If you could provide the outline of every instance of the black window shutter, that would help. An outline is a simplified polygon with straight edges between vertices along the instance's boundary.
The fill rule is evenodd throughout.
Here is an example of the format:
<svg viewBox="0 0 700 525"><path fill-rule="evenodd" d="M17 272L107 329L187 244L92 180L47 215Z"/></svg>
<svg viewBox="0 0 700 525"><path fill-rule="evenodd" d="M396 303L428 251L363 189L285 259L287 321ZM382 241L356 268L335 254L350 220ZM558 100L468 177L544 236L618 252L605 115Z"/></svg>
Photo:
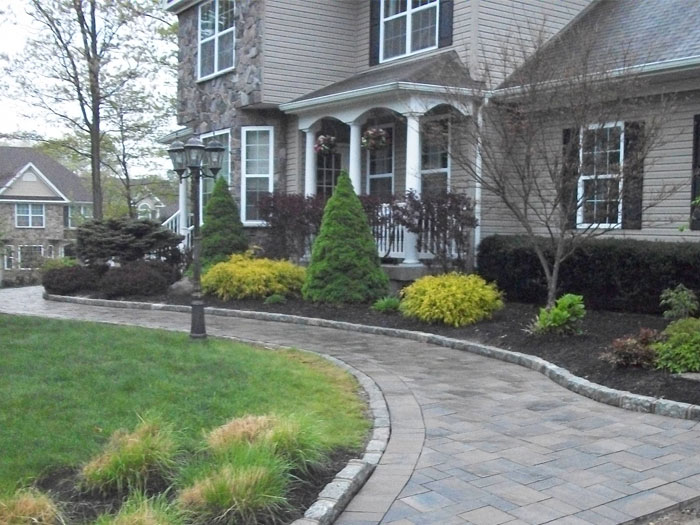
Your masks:
<svg viewBox="0 0 700 525"><path fill-rule="evenodd" d="M439 28L438 47L442 48L444 47L451 46L453 42L453 22L454 0L441 0L439 5L440 13Z"/></svg>
<svg viewBox="0 0 700 525"><path fill-rule="evenodd" d="M64 227L67 228L69 227L69 223L70 207L68 206L64 206L63 209L63 219Z"/></svg>
<svg viewBox="0 0 700 525"><path fill-rule="evenodd" d="M577 225L578 199L579 159L579 150L580 144L579 130L574 128L564 129L562 135L562 150L563 154L562 175L562 199L567 211L567 225L569 229L576 229Z"/></svg>
<svg viewBox="0 0 700 525"><path fill-rule="evenodd" d="M692 230L700 230L700 205L693 204L700 198L700 115L695 115L694 119L693 136L692 178L691 199L691 213L690 226Z"/></svg>
<svg viewBox="0 0 700 525"><path fill-rule="evenodd" d="M370 0L370 20L369 65L371 66L379 64L380 42L380 34L381 0Z"/></svg>
<svg viewBox="0 0 700 525"><path fill-rule="evenodd" d="M643 185L644 165L642 152L644 133L644 122L626 122L624 128L624 157L622 203L622 229L642 229L642 222Z"/></svg>

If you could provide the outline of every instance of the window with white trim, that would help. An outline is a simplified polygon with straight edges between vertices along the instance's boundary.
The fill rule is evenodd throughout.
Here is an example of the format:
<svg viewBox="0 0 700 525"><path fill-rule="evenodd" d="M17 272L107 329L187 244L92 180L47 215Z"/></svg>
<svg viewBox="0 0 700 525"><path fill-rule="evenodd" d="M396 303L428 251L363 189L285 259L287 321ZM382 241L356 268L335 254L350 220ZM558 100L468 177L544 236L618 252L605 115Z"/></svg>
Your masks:
<svg viewBox="0 0 700 525"><path fill-rule="evenodd" d="M422 195L438 194L449 190L450 180L450 159L449 155L450 129L449 119L438 119L428 120L423 123L421 141L421 159Z"/></svg>
<svg viewBox="0 0 700 525"><path fill-rule="evenodd" d="M137 210L138 219L143 220L148 220L152 219L152 213L151 206L147 203L139 203Z"/></svg>
<svg viewBox="0 0 700 525"><path fill-rule="evenodd" d="M241 208L242 222L249 225L260 225L265 223L261 220L259 205L260 199L273 191L274 157L274 129L270 126L242 127L242 146Z"/></svg>
<svg viewBox="0 0 700 525"><path fill-rule="evenodd" d="M381 13L380 44L380 61L385 61L432 49L437 48L438 40L439 0L382 0Z"/></svg>
<svg viewBox="0 0 700 525"><path fill-rule="evenodd" d="M201 135L200 137L205 145L215 140L222 144L226 150L223 153L221 168L216 178L224 178L230 186L231 180L230 171L231 173L230 152L230 134L229 130L223 130ZM203 211L213 191L216 179L209 177L202 178L201 197L201 217L203 217ZM202 169L207 169L205 164Z"/></svg>
<svg viewBox="0 0 700 525"><path fill-rule="evenodd" d="M65 206L64 211L64 227L71 229L75 229L87 220L92 218L93 213L91 205L76 205Z"/></svg>
<svg viewBox="0 0 700 525"><path fill-rule="evenodd" d="M22 270L32 270L41 267L43 256L43 245L23 245L18 247L18 256L19 268Z"/></svg>
<svg viewBox="0 0 700 525"><path fill-rule="evenodd" d="M394 141L394 129L392 125L383 125L378 127L385 130L387 134L387 146L377 149L368 150L367 159L367 194L377 196L381 198L389 200L394 193L394 160L395 156Z"/></svg>
<svg viewBox="0 0 700 525"><path fill-rule="evenodd" d="M54 245L49 244L47 250L47 257L50 258L54 258L55 256L55 249Z"/></svg>
<svg viewBox="0 0 700 525"><path fill-rule="evenodd" d="M235 13L234 0L211 0L199 6L199 41L198 64L198 78L202 80L233 69L234 65L235 41L235 22L234 17Z"/></svg>
<svg viewBox="0 0 700 525"><path fill-rule="evenodd" d="M14 247L10 245L6 245L4 251L4 270L12 270L14 266Z"/></svg>
<svg viewBox="0 0 700 525"><path fill-rule="evenodd" d="M577 200L579 204L577 219L577 228L593 227L602 227L617 228L621 227L622 209L622 170L624 155L624 129L621 123L592 126L581 131L580 156L580 174L578 185Z"/></svg>
<svg viewBox="0 0 700 525"><path fill-rule="evenodd" d="M17 228L44 228L45 218L45 209L43 204L17 203L15 209L15 223Z"/></svg>

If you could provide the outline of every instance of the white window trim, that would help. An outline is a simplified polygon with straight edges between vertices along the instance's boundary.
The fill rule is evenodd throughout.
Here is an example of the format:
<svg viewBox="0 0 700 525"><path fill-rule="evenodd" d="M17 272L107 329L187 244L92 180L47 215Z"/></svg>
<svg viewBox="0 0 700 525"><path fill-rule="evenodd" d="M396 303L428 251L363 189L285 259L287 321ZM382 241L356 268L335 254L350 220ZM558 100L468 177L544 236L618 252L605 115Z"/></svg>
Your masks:
<svg viewBox="0 0 700 525"><path fill-rule="evenodd" d="M228 149L228 173L227 182L229 186L231 186L232 174L232 166L231 143L230 137L231 135L231 130L227 128L207 133L202 134L198 137L204 142L207 138L226 136L225 140L218 140ZM200 213L200 219L203 225L204 217L204 205L203 178L201 182L199 199Z"/></svg>
<svg viewBox="0 0 700 525"><path fill-rule="evenodd" d="M15 203L15 227L21 229L45 229L46 221L46 209L44 204L31 203L23 202ZM29 225L25 226L19 225L18 219L20 215L18 212L18 205L29 205L29 215L23 214L21 216L29 216ZM32 206L41 206L42 210L42 226L33 226L33 217L39 217L39 215L34 215L32 212Z"/></svg>
<svg viewBox="0 0 700 525"><path fill-rule="evenodd" d="M624 134L624 123L618 122L610 122L600 125L595 124L582 128L579 133L579 175L577 189L577 207L576 226L580 229L621 229L622 225L623 196L624 150L625 137ZM613 127L620 128L620 168L619 175L585 176L581 174L581 168L583 165L583 141L584 131L598 129L611 128ZM584 182L588 180L599 180L614 179L618 178L618 190L619 194L618 211L618 223L587 223L583 222L584 208Z"/></svg>
<svg viewBox="0 0 700 525"><path fill-rule="evenodd" d="M269 172L267 176L268 180L268 192L273 193L273 182L275 170L274 163L274 150L275 143L274 130L274 126L247 126L241 128L241 199L240 197L241 204L240 208L241 220L244 226L264 226L267 222L260 220L246 220L246 182L247 178L260 178L266 176L261 174L253 174L249 175L246 173L247 157L247 132L252 131L269 131Z"/></svg>
<svg viewBox="0 0 700 525"><path fill-rule="evenodd" d="M3 254L4 262L3 266L5 270L13 270L15 257L15 247L12 245L5 245ZM8 248L11 254L8 258Z"/></svg>
<svg viewBox="0 0 700 525"><path fill-rule="evenodd" d="M17 251L18 269L22 271L31 271L36 270L40 267L32 268L22 268L22 260L21 256L22 252L22 248L31 248L40 247L40 257L44 257L44 245L19 245Z"/></svg>
<svg viewBox="0 0 700 525"><path fill-rule="evenodd" d="M441 1L437 0L436 4L429 4L413 9L411 0L407 0L406 12L401 13L384 18L385 2L382 0L376 0L381 2L380 17L379 54L379 62L384 63L433 50L439 48L439 36ZM434 8L436 9L435 45L427 48L421 49L417 51L411 51L412 43L412 17L413 13ZM385 22L394 20L404 16L406 17L406 53L388 58L384 59L384 48Z"/></svg>
<svg viewBox="0 0 700 525"><path fill-rule="evenodd" d="M421 149L421 177L424 175L447 173L447 192L451 191L451 182L452 160L451 156L452 140L452 120L448 117L450 116L436 115L429 117L425 117L422 119L422 123L427 123L435 121L441 121L443 120L447 121L447 168L431 169L423 169L422 164L422 146ZM421 132L421 146L423 143L423 137L422 139L423 132ZM422 180L421 182L421 188L422 186Z"/></svg>
<svg viewBox="0 0 700 525"><path fill-rule="evenodd" d="M47 248L47 258L51 258L51 259L55 258L55 249L54 245L50 244L49 244Z"/></svg>
<svg viewBox="0 0 700 525"><path fill-rule="evenodd" d="M219 0L211 0L203 3L198 7L197 30L198 41L197 54L197 76L198 82L205 81L234 70L235 69L236 55L235 51L236 41L235 35L236 27L235 13L234 16L234 22L232 27L226 30L220 32L218 27L219 9ZM226 69L218 70L218 57L219 37L230 32L234 33L233 42L233 53L232 66ZM202 9L210 3L214 3L215 13L215 30L213 36L207 38L203 40L201 33L201 17ZM201 52L202 44L214 40L214 73L204 76L201 75ZM235 11L235 3L234 5L234 13Z"/></svg>
<svg viewBox="0 0 700 525"><path fill-rule="evenodd" d="M396 159L396 136L394 124L388 123L369 127L383 129L391 129L391 139L392 170L390 173L374 174L375 175L370 174L370 151L367 151L366 158L366 187L365 194L370 196L370 181L376 179L391 178L391 191L392 195L395 194L395 181Z"/></svg>
<svg viewBox="0 0 700 525"><path fill-rule="evenodd" d="M84 219L90 219L92 216L92 205L78 204L72 204L68 206L68 224L67 228L71 230L77 229L79 225L73 224L74 220L74 212L76 212ZM89 211L89 213L85 212Z"/></svg>

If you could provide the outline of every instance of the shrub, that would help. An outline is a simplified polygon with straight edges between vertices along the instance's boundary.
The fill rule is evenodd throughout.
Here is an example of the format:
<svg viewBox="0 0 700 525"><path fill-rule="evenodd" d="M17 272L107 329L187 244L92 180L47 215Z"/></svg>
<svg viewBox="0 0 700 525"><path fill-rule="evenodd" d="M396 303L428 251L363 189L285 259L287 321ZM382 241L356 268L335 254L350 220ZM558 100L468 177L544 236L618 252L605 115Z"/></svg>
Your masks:
<svg viewBox="0 0 700 525"><path fill-rule="evenodd" d="M652 346L660 340L660 333L654 329L642 328L637 336L631 335L616 339L612 343L610 350L602 355L601 359L610 363L619 368L629 367L653 368L656 358L656 352Z"/></svg>
<svg viewBox="0 0 700 525"><path fill-rule="evenodd" d="M396 312L399 310L400 303L400 299L392 296L388 296L377 300L372 306L372 310L382 313L386 314Z"/></svg>
<svg viewBox="0 0 700 525"><path fill-rule="evenodd" d="M217 264L210 268L202 277L202 287L204 292L215 295L224 300L251 298L263 298L275 294L289 295L298 294L304 281L305 269L286 261L277 261L264 258L254 259L250 251L244 254L237 254L230 257L229 261Z"/></svg>
<svg viewBox="0 0 700 525"><path fill-rule="evenodd" d="M664 318L671 320L676 320L690 317L698 311L699 306L696 294L691 290L687 288L682 284L678 284L675 288L664 289L660 297L660 306L664 309L663 314Z"/></svg>
<svg viewBox="0 0 700 525"><path fill-rule="evenodd" d="M51 259L52 258L45 259L43 263L41 268L42 272L44 272L55 269L77 266L78 262L75 258L65 257L60 257Z"/></svg>
<svg viewBox="0 0 700 525"><path fill-rule="evenodd" d="M204 264L225 261L231 254L243 252L248 248L248 243L243 226L241 222L239 209L229 191L227 181L223 178L218 178L210 198L204 210L204 222L201 232L202 237L201 256Z"/></svg>
<svg viewBox="0 0 700 525"><path fill-rule="evenodd" d="M99 289L107 298L158 295L166 292L168 287L168 281L158 269L144 261L137 261L118 267L110 268L99 282Z"/></svg>
<svg viewBox="0 0 700 525"><path fill-rule="evenodd" d="M42 283L46 291L51 294L66 295L77 293L83 291L92 291L98 289L98 284L100 276L97 270L93 268L82 266L67 266L63 267L50 269L44 272L42 276Z"/></svg>
<svg viewBox="0 0 700 525"><path fill-rule="evenodd" d="M403 315L431 323L438 322L458 327L474 323L484 319L490 318L493 313L503 307L502 296L494 284L490 284L480 277L474 274L468 275L454 272L437 276L428 276L421 278L402 290L402 299L400 305L400 310Z"/></svg>
<svg viewBox="0 0 700 525"><path fill-rule="evenodd" d="M539 314L535 320L532 327L532 331L537 334L575 334L580 333L580 323L585 316L586 312L582 296L573 294L565 294L558 299L552 308L541 308Z"/></svg>
<svg viewBox="0 0 700 525"><path fill-rule="evenodd" d="M264 304L269 305L280 304L284 304L288 301L284 295L277 293L276 293L269 296L264 300Z"/></svg>
<svg viewBox="0 0 700 525"><path fill-rule="evenodd" d="M340 176L334 192L325 207L320 233L314 242L310 263L302 290L305 299L316 302L331 303L361 303L375 300L385 295L388 289L388 279L380 266L376 246L368 225L361 203L354 192L348 175L343 172Z"/></svg>
<svg viewBox="0 0 700 525"><path fill-rule="evenodd" d="M166 425L157 420L142 420L131 433L121 429L112 435L103 452L94 458L82 468L83 486L89 490L97 490L105 493L116 492L121 494L127 491L144 491L149 487L149 483L160 483L170 477L175 466L175 456L177 449L173 431Z"/></svg>
<svg viewBox="0 0 700 525"><path fill-rule="evenodd" d="M700 372L700 319L694 318L688 318L672 322L663 332L663 340L653 345L657 355L656 364L658 368L668 370L675 373L692 372Z"/></svg>
<svg viewBox="0 0 700 525"><path fill-rule="evenodd" d="M32 489L20 490L8 497L0 497L0 524L5 525L23 525L36 524L51 525L63 522L57 507L50 497L37 491Z"/></svg>
<svg viewBox="0 0 700 525"><path fill-rule="evenodd" d="M562 264L560 278L560 293L585 294L588 308L645 313L661 313L659 298L664 289L673 287L681 281L691 290L700 290L700 244L696 242L682 242L645 241L614 239L597 239L583 241L572 255ZM493 236L484 239L480 244L478 258L478 271L485 279L495 281L510 300L543 304L546 298L546 285L540 263L525 237L513 236Z"/></svg>
<svg viewBox="0 0 700 525"><path fill-rule="evenodd" d="M263 249L266 256L273 258L299 260L304 256L310 239L318 233L323 215L324 199L320 196L307 197L299 194L290 194L274 193L261 198L259 205L261 217L267 224Z"/></svg>
<svg viewBox="0 0 700 525"><path fill-rule="evenodd" d="M167 499L163 496L155 498L149 499L139 494L130 497L122 506L117 514L113 516L103 515L95 522L95 525L181 525L183 521L178 511L175 507L168 504Z"/></svg>

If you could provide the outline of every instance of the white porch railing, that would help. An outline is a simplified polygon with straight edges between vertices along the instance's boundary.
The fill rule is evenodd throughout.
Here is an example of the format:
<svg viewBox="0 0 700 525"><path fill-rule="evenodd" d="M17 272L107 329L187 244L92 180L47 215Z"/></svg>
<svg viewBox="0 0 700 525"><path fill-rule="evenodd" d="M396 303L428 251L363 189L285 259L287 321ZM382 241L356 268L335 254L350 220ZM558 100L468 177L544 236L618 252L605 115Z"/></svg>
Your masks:
<svg viewBox="0 0 700 525"><path fill-rule="evenodd" d="M169 218L163 223L163 226L171 231L180 235L184 235L185 238L180 246L183 251L192 249L193 235L193 226L188 217L186 232L185 234L181 228L181 213L179 209Z"/></svg>
<svg viewBox="0 0 700 525"><path fill-rule="evenodd" d="M406 256L405 252L406 228L396 223L393 217L390 204L382 204L379 212L381 220L371 228L377 247L380 257L385 257L398 259L402 259ZM418 254L420 259L431 259L435 256L425 248L431 244L429 234L423 234L421 240L421 249Z"/></svg>

